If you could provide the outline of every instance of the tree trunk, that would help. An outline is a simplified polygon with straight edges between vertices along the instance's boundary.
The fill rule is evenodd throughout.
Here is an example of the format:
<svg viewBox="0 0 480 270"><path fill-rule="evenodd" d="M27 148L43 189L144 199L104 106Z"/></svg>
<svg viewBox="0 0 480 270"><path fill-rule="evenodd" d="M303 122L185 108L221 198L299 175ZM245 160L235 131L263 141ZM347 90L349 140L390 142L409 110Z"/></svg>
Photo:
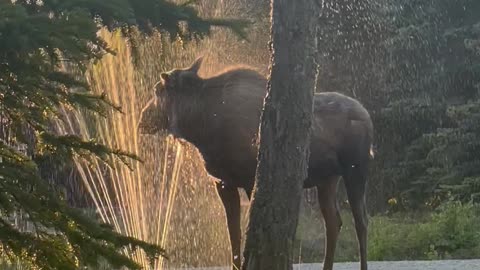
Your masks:
<svg viewBox="0 0 480 270"><path fill-rule="evenodd" d="M255 187L250 212L250 217L246 240L243 270L275 270L292 269L293 257L293 245L297 225L304 178L306 180L309 152L310 133L313 109L313 97L317 68L315 64L316 42L316 26L320 8L318 0L272 0L272 21L271 36L272 44L271 73L260 128L260 145Z"/></svg>

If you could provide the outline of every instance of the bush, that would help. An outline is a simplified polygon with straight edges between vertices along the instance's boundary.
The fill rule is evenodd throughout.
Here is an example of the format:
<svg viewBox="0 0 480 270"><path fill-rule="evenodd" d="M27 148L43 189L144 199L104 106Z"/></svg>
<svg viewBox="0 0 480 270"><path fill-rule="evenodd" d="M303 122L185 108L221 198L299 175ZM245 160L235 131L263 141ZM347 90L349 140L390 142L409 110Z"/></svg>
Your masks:
<svg viewBox="0 0 480 270"><path fill-rule="evenodd" d="M459 202L449 202L442 206L435 212L427 216L426 220L422 220L420 216L415 217L398 214L392 217L375 217L371 219L371 223L369 235L369 260L420 260L443 259L463 259L476 258L480 257L480 231L478 227L480 220L478 213L480 213L480 205L471 204L462 204Z"/></svg>

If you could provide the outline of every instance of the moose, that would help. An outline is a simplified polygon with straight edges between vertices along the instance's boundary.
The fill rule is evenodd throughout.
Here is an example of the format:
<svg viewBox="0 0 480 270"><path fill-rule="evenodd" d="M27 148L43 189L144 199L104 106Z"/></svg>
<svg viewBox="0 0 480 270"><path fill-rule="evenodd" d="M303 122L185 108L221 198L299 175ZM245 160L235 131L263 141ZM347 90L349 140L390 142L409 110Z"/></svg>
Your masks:
<svg viewBox="0 0 480 270"><path fill-rule="evenodd" d="M138 126L139 133L146 134L167 133L193 144L202 155L206 171L216 179L216 190L224 206L231 246L232 262L232 269L240 269L241 257L240 199L238 189L243 188L250 199L254 185L257 162L259 122L267 89L267 79L249 67L235 66L227 69L212 77L202 78L198 74L203 58L199 57L189 68L176 69L160 74L161 79L154 87L154 95L142 110ZM323 270L332 269L337 239L342 225L336 196L338 180L343 177L354 220L359 248L361 270L367 270L367 227L366 192L368 164L372 158L373 126L369 113L357 100L335 92L322 92L314 95L314 117L312 123L309 166L307 179L302 179L304 188L317 188L317 194L326 229L326 244Z"/></svg>

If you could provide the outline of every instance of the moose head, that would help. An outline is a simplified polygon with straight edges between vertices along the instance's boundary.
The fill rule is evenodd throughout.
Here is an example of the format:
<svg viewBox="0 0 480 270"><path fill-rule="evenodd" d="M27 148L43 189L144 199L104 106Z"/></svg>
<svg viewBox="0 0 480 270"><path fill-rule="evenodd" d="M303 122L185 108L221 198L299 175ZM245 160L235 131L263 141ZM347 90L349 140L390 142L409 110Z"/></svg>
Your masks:
<svg viewBox="0 0 480 270"><path fill-rule="evenodd" d="M197 75L203 61L203 57L198 57L190 67L182 69L174 69L170 71L161 73L160 76L161 80L155 84L152 98L147 103L141 112L140 119L138 125L139 134L175 133L177 116L177 111L179 107L188 103L188 97L192 97L203 86L203 80Z"/></svg>

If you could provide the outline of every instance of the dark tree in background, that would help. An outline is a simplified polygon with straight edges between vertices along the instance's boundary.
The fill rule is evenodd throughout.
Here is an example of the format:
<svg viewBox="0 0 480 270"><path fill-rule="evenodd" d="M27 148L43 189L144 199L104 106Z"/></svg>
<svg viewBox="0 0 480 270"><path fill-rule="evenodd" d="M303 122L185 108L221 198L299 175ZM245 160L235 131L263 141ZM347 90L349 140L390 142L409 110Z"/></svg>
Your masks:
<svg viewBox="0 0 480 270"><path fill-rule="evenodd" d="M473 0L453 0L426 1L404 0L399 1L355 0L324 0L320 17L319 54L320 73L317 88L323 91L338 91L359 99L371 113L376 129L375 140L377 151L369 182L369 208L371 213L385 212L388 208L387 201L397 202L395 209L411 210L424 208L433 209L446 200L478 201L479 195L478 115L479 83L479 48L480 2Z"/></svg>
<svg viewBox="0 0 480 270"><path fill-rule="evenodd" d="M385 45L385 40L391 31L391 23L387 13L391 6L389 1L377 0L323 0L322 3L319 24L318 47L318 62L320 66L319 76L317 82L317 91L331 91L343 93L359 100L368 109L377 127L376 114L383 106L388 98L383 91L386 87L385 80L385 68L387 56ZM369 211L373 213L383 211L388 197L388 187L389 179L384 178L381 171L384 166L383 161L384 156L379 153L372 164L369 180L368 201ZM346 192L341 184L339 199L346 200ZM378 144L380 130L376 129L374 143ZM383 149L385 145L378 145L379 150Z"/></svg>
<svg viewBox="0 0 480 270"><path fill-rule="evenodd" d="M387 87L383 90L389 101L377 114L377 126L382 135L383 155L387 161L382 172L394 187L392 196L396 198L399 209L434 209L447 200L453 199L465 202L480 202L480 107L479 102L480 94L480 2L475 0L457 0L421 1L403 0L396 2L390 13L394 30L385 42L388 56L385 74Z"/></svg>
<svg viewBox="0 0 480 270"><path fill-rule="evenodd" d="M301 0L272 0L271 50L271 70L260 128L260 145L258 157L258 164L246 240L243 269L248 270L281 269L292 269L293 257L293 245L298 219L300 202L303 188L303 181L307 175L311 122L313 110L313 97L317 67L315 63L317 25L319 6L317 1Z"/></svg>
<svg viewBox="0 0 480 270"><path fill-rule="evenodd" d="M203 19L198 16L194 8L188 5L176 5L167 1L151 0L63 0L23 1L0 0L0 251L1 255L26 264L33 269L76 269L83 265L96 266L102 257L115 267L139 268L137 264L123 254L120 250L142 248L151 257L164 255L164 250L159 247L116 233L111 228L89 219L77 210L69 207L49 185L41 169L46 162L54 163L60 167L75 156L87 160L98 159L108 162L118 159L126 164L135 157L118 149L110 149L94 141L84 141L73 135L59 136L52 128L52 121L58 117L61 105L73 110L82 109L101 114L116 107L105 96L92 94L85 80L60 68L64 64L84 72L90 63L108 53L113 53L105 42L97 36L98 29L105 26L112 30L121 29L126 37L136 29L148 34L155 30L167 31L172 38L181 38L185 40L202 37L209 34L211 26L228 26L242 36L245 23L236 20ZM34 232L21 231L9 221L9 217L19 211L24 212L35 226Z"/></svg>

